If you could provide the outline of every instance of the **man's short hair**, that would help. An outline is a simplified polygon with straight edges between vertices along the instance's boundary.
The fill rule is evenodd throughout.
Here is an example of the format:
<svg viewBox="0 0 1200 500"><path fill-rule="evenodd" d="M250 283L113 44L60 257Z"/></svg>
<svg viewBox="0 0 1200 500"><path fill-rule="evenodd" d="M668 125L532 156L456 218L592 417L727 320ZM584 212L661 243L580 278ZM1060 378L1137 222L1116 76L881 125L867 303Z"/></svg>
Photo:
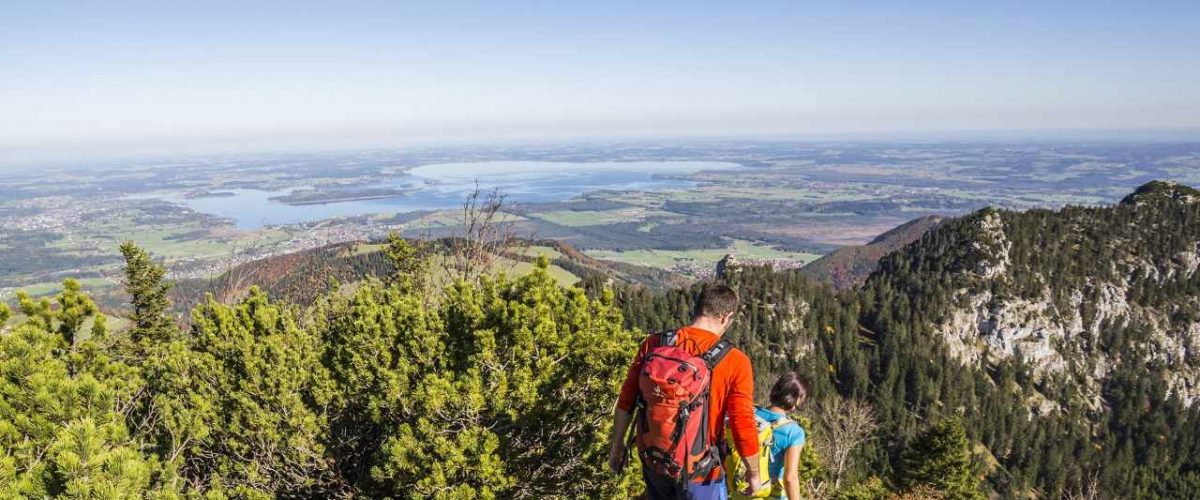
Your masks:
<svg viewBox="0 0 1200 500"><path fill-rule="evenodd" d="M705 316L713 318L722 318L737 310L739 302L738 294L733 288L724 284L711 284L704 287L696 300L693 310L694 317Z"/></svg>
<svg viewBox="0 0 1200 500"><path fill-rule="evenodd" d="M788 372L781 376L775 383L770 392L769 399L772 405L789 411L797 409L805 402L809 391L809 383L794 372Z"/></svg>

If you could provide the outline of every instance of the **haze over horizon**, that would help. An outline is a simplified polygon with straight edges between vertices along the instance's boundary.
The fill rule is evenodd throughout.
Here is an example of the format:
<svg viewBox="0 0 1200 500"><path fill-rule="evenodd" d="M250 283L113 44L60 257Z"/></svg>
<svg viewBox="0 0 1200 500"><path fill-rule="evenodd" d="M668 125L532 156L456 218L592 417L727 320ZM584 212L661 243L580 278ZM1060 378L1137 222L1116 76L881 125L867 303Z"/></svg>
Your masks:
<svg viewBox="0 0 1200 500"><path fill-rule="evenodd" d="M832 3L764 2L734 5L614 2L567 6L538 3L435 2L326 4L297 1L241 3L61 2L10 2L0 5L0 117L0 155L5 163L125 155L271 148L359 146L427 142L679 137L774 137L829 134L927 133L936 131L1193 129L1200 126L1200 33L1194 30L1200 4L1171 1L1126 6L1113 2L1006 2L1002 5L932 1L903 7L881 2Z"/></svg>

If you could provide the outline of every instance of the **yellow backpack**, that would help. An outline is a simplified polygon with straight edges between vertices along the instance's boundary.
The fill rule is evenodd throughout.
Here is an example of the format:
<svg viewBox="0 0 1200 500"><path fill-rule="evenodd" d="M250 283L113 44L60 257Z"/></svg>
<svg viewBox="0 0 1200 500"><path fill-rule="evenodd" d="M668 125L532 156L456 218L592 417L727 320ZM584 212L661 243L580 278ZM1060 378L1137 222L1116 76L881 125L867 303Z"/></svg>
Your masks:
<svg viewBox="0 0 1200 500"><path fill-rule="evenodd" d="M782 484L771 479L769 469L771 449L774 441L773 434L775 429L793 422L790 418L783 416L772 422L768 422L756 414L755 418L759 447L758 462L759 477L762 488L748 496L741 493L748 487L744 478L745 468L742 459L735 447L731 446L724 463L724 468L726 475L727 490L731 499L762 498L778 496L778 492L782 492ZM732 435L727 427L727 442L733 443Z"/></svg>

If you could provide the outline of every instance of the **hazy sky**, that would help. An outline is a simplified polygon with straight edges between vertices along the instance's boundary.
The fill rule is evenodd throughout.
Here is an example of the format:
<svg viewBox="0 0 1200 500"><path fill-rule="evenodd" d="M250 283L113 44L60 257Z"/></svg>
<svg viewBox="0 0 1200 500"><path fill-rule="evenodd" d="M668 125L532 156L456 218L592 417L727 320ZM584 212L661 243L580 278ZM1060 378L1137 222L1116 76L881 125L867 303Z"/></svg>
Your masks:
<svg viewBox="0 0 1200 500"><path fill-rule="evenodd" d="M0 155L11 158L78 151L114 151L267 145L601 137L740 136L851 132L1010 129L1200 127L1200 1L991 1L883 2L828 0L777 2L623 1L555 2L315 2L301 1L78 2L0 0Z"/></svg>

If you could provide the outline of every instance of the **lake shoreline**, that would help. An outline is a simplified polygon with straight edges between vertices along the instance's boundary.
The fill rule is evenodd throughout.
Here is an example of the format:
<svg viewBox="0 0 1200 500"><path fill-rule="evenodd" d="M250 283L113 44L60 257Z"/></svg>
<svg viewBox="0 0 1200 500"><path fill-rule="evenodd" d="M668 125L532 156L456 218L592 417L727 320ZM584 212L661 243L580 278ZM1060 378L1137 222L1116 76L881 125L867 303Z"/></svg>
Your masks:
<svg viewBox="0 0 1200 500"><path fill-rule="evenodd" d="M287 191L269 191L257 189L237 189L232 197L188 199L178 195L166 198L192 210L229 219L240 229L251 230L270 225L283 225L379 213L404 213L423 210L457 209L472 190L490 191L494 189L507 194L510 201L535 203L564 201L573 197L600 191L656 191L664 189L685 188L695 185L687 175L709 170L726 170L740 168L737 163L713 161L551 162L515 161L488 161L459 163L431 163L408 170L409 176L396 182L381 181L377 186L325 191L310 187L297 187Z"/></svg>

